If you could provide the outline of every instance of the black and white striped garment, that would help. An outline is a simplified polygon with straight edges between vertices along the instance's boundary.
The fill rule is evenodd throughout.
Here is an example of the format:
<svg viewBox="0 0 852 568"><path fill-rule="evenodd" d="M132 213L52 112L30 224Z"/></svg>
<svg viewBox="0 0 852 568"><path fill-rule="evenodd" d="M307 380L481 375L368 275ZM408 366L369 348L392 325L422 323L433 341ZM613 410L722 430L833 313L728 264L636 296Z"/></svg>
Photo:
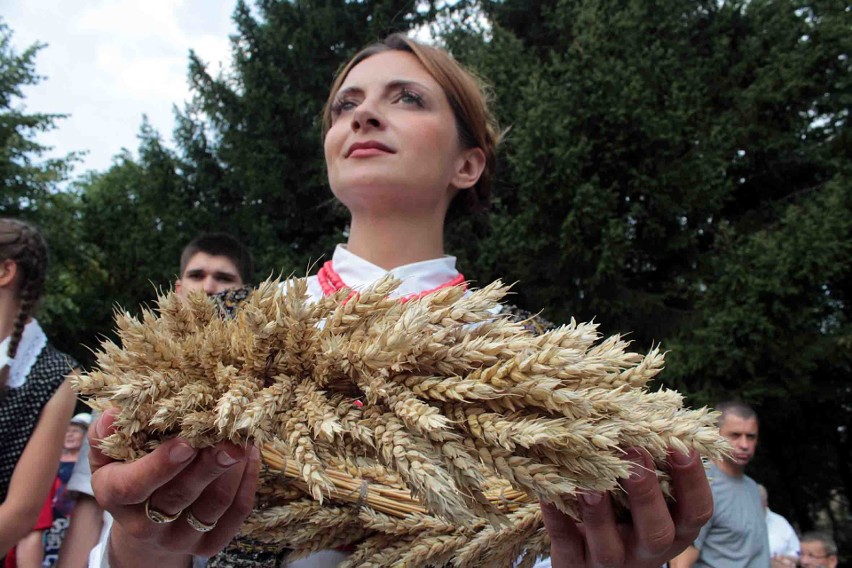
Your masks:
<svg viewBox="0 0 852 568"><path fill-rule="evenodd" d="M0 502L5 500L13 471L39 419L41 411L73 368L78 367L78 363L71 357L57 350L48 343L39 354L28 375L25 383L18 388L7 388L5 392L0 394Z"/></svg>

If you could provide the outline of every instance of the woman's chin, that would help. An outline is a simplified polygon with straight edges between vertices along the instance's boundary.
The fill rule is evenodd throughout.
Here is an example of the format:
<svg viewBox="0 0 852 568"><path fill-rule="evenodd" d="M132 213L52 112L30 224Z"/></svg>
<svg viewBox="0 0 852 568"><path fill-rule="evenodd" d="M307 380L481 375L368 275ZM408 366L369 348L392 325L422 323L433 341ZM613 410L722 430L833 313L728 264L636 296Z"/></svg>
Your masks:
<svg viewBox="0 0 852 568"><path fill-rule="evenodd" d="M416 212L422 215L424 211L430 210L441 206L441 201L438 196L430 194L420 188L414 188L399 184L370 183L361 185L347 187L343 190L334 190L334 194L340 202L344 204L353 215L362 214L383 214Z"/></svg>

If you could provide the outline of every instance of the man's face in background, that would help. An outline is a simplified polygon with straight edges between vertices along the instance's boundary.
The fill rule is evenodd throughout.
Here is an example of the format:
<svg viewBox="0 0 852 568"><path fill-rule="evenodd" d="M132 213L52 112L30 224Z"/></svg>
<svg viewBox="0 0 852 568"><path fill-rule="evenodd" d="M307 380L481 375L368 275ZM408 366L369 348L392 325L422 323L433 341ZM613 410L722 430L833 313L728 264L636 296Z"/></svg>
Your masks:
<svg viewBox="0 0 852 568"><path fill-rule="evenodd" d="M758 420L754 417L746 419L729 412L725 417L720 428L720 434L728 440L733 448L733 452L731 458L727 460L742 470L751 460L755 454L758 438Z"/></svg>
<svg viewBox="0 0 852 568"><path fill-rule="evenodd" d="M180 279L176 281L175 288L176 293L183 296L193 291L202 291L209 295L215 294L226 290L243 286L243 282L235 263L229 258L225 256L215 256L202 252L198 252L190 258Z"/></svg>

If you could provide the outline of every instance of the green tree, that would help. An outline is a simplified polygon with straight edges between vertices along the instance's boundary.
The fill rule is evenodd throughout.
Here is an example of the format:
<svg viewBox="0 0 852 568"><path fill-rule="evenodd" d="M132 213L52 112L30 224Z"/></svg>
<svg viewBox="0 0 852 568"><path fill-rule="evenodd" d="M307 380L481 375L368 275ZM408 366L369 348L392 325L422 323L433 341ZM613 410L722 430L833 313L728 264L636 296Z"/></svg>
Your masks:
<svg viewBox="0 0 852 568"><path fill-rule="evenodd" d="M774 506L807 528L836 495L848 503L850 406L848 400L849 242L849 94L850 13L844 3L771 0L740 2L573 0L509 0L479 4L493 25L488 36L452 25L443 38L457 55L493 81L502 120L511 127L505 142L495 211L480 245L455 237L465 256L478 258L476 278L486 281L498 276L518 281L519 301L559 321L571 316L599 319L607 332L627 331L641 347L662 341L670 351L664 380L690 395L692 405L740 395L756 405L763 418L763 449L756 470L769 484ZM799 456L820 455L816 473ZM800 418L793 433L786 418L792 413Z"/></svg>
<svg viewBox="0 0 852 568"><path fill-rule="evenodd" d="M667 347L672 348L670 382L694 394L693 403L712 403L736 393L757 405L761 423L760 457L754 476L769 485L774 509L790 510L803 528L810 528L817 512L828 514L838 535L849 534L849 523L831 502L852 494L850 427L852 423L852 397L847 380L852 369L849 282L852 275L852 198L847 177L838 177L780 208L778 219L754 232L722 239L714 263L714 281L695 306L699 324L692 330L682 330ZM783 491L792 485L796 491Z"/></svg>
<svg viewBox="0 0 852 568"><path fill-rule="evenodd" d="M0 190L0 215L20 216L26 212L30 212L46 202L57 183L66 179L73 160L73 155L62 158L44 158L45 153L50 149L34 140L38 134L55 128L56 121L66 116L61 114L27 113L22 104L24 86L37 84L42 78L35 72L35 57L44 44L34 44L18 54L12 45L13 33L4 22L0 19Z"/></svg>
<svg viewBox="0 0 852 568"><path fill-rule="evenodd" d="M80 327L74 330L78 342L94 348L101 336L111 330L113 311L116 307L134 312L142 305L151 303L159 290L168 290L177 276L180 252L185 244L198 233L207 229L204 209L199 210L199 196L193 194L181 174L180 163L172 151L165 147L159 134L144 120L140 130L137 157L126 151L115 157L113 164L106 172L89 174L75 183L75 190L81 195L78 210L80 240L88 245L87 264L79 267L81 277L87 278L87 285L78 289L72 301L79 311ZM87 361L91 355L81 353Z"/></svg>
<svg viewBox="0 0 852 568"><path fill-rule="evenodd" d="M67 115L27 112L24 105L24 88L42 81L35 68L36 57L43 44L34 44L18 54L13 45L13 31L0 19L0 215L22 218L39 226L50 247L50 262L44 302L38 315L54 342L61 348L79 354L81 350L73 332L79 322L79 306L74 302L75 293L88 285L80 267L85 264L87 244L80 239L77 212L78 201L76 193L62 189L78 156L73 154L58 158L46 157L50 149L36 140L39 134L56 128L58 120Z"/></svg>

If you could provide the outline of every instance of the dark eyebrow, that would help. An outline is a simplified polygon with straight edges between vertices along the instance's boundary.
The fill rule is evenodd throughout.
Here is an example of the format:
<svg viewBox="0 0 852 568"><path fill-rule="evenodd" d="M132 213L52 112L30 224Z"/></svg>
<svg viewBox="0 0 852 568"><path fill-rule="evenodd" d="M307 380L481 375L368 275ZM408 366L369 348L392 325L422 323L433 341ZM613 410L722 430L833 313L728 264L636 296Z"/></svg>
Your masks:
<svg viewBox="0 0 852 568"><path fill-rule="evenodd" d="M348 87L344 89L340 89L337 93L336 97L340 97L345 95L354 94L358 94L362 93L362 89L357 87L353 86L352 87Z"/></svg>
<svg viewBox="0 0 852 568"><path fill-rule="evenodd" d="M400 88L413 87L424 90L429 93L431 93L435 90L424 84L411 80L398 79L389 82L385 87L385 91L392 91ZM357 86L351 86L340 90L337 95L338 97L350 94L363 94L363 89Z"/></svg>
<svg viewBox="0 0 852 568"><path fill-rule="evenodd" d="M392 90L400 88L411 87L415 87L424 90L428 92L432 92L434 90L425 84L416 81L410 80L395 80L388 83L387 89Z"/></svg>

